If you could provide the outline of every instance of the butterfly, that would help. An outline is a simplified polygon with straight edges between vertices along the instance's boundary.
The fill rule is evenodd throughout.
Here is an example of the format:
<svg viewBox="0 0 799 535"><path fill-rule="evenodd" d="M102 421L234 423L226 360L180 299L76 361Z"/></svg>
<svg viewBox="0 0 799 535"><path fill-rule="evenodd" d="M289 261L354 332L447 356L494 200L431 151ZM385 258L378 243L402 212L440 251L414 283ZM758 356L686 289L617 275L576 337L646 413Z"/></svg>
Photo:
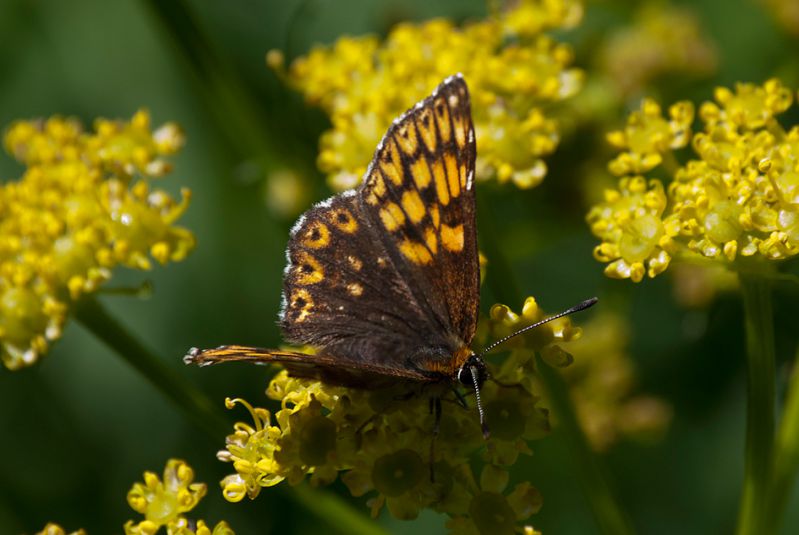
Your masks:
<svg viewBox="0 0 799 535"><path fill-rule="evenodd" d="M545 322L593 305L596 299L591 299L495 342L478 354L470 348L477 327L480 277L476 227L475 184L476 143L467 84L460 74L445 79L430 95L395 120L379 144L360 186L317 204L301 216L290 231L279 324L287 342L318 347L317 355L233 345L203 350L191 348L184 361L204 365L227 361L249 361L282 364L292 375L317 379L328 384L375 389L403 382L427 385L465 386L474 390L484 436L489 436L479 394L488 372L482 355L507 340ZM436 397L436 417L440 418L440 400Z"/></svg>

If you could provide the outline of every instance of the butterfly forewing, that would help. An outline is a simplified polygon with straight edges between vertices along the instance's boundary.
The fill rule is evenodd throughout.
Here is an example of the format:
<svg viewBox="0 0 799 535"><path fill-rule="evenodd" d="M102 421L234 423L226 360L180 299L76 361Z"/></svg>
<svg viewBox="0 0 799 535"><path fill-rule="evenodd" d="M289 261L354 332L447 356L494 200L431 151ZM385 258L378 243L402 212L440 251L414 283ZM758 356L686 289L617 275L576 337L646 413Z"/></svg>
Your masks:
<svg viewBox="0 0 799 535"><path fill-rule="evenodd" d="M479 270L476 233L473 179L476 152L467 86L461 77L452 77L439 86L433 94L403 116L391 127L380 145L360 191L364 209L398 270L431 322L448 335L454 346L469 345L474 334L479 306Z"/></svg>

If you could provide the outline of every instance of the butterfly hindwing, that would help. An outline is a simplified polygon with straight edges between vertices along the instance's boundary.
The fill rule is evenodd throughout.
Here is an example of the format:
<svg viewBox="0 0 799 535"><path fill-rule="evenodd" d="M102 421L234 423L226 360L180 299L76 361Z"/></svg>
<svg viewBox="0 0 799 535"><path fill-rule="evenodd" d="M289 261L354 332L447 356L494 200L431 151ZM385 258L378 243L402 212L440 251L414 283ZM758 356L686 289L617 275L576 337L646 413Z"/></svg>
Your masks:
<svg viewBox="0 0 799 535"><path fill-rule="evenodd" d="M342 365L360 363L402 369L408 368L405 359L419 352L426 345L443 346L446 341L419 306L412 291L397 270L382 244L378 234L364 215L357 194L344 193L317 205L304 214L292 230L287 251L287 263L284 279L284 303L279 324L287 341L319 347L323 354L335 355ZM410 375L417 373L410 367Z"/></svg>

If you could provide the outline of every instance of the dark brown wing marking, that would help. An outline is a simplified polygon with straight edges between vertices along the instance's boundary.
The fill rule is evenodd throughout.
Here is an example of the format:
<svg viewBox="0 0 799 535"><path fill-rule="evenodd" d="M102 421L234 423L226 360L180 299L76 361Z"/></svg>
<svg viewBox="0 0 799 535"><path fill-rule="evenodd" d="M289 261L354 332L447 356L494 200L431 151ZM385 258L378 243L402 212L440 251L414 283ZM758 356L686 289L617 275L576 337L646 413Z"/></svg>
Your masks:
<svg viewBox="0 0 799 535"><path fill-rule="evenodd" d="M420 351L424 345L446 347L447 341L437 326L431 323L420 308L410 288L397 271L379 237L381 229L373 229L353 191L334 197L317 205L303 215L292 230L287 253L287 264L284 276L284 302L280 317L280 324L286 339L290 342L315 346L345 362L391 363L395 366L405 366L404 359Z"/></svg>
<svg viewBox="0 0 799 535"><path fill-rule="evenodd" d="M430 319L455 340L455 345L469 345L475 332L479 303L479 269L475 222L474 169L476 151L468 90L462 78L456 76L448 79L430 96L395 122L380 144L360 190L364 210L374 226L382 229L381 239L401 275Z"/></svg>

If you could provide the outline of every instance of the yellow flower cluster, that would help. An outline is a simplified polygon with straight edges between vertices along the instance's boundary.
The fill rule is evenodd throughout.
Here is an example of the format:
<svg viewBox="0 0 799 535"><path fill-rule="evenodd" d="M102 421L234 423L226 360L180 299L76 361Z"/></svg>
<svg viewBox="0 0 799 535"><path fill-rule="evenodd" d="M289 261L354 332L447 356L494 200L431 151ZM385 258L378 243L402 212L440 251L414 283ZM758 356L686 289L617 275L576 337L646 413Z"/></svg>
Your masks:
<svg viewBox="0 0 799 535"><path fill-rule="evenodd" d="M694 13L683 7L678 7L661 2L645 2L633 17L632 24L614 32L600 50L598 56L600 70L622 95L632 95L642 90L649 83L665 74L682 73L696 76L710 74L715 69L717 61L716 52Z"/></svg>
<svg viewBox="0 0 799 535"><path fill-rule="evenodd" d="M783 27L786 31L795 36L799 36L799 4L794 0L760 0L771 13L775 21Z"/></svg>
<svg viewBox="0 0 799 535"><path fill-rule="evenodd" d="M92 132L85 132L77 120L58 117L34 121L20 121L10 126L4 137L5 149L27 168L20 180L0 185L0 356L4 365L11 370L34 364L52 341L59 337L70 308L82 295L93 292L111 276L112 269L119 265L137 269L151 269L151 258L162 264L183 259L194 245L194 238L188 230L173 225L188 205L189 192L185 189L179 202L162 189L151 188L150 180L165 175L171 167L163 158L174 153L183 145L183 137L176 125L169 123L152 132L147 111L138 111L129 122L98 119Z"/></svg>
<svg viewBox="0 0 799 535"><path fill-rule="evenodd" d="M155 535L164 525L168 535L234 535L233 530L223 520L210 529L203 520L188 519L184 514L192 510L205 495L208 487L203 483L195 483L193 469L183 461L170 458L165 467L162 480L153 472L144 472L144 483L135 483L127 495L127 500L132 509L146 517L138 523L131 520L124 525L125 535ZM58 524L49 523L36 535L67 535L66 531ZM84 530L80 529L68 535L87 535Z"/></svg>
<svg viewBox="0 0 799 535"><path fill-rule="evenodd" d="M280 402L281 408L274 414L240 399L228 400L227 406L243 405L250 411L252 423L238 423L218 458L233 464L235 472L222 480L223 494L231 502L256 497L262 489L286 481L294 486L309 476L313 484L328 484L340 477L353 496L371 495L367 503L375 517L385 505L396 519L413 519L426 507L450 516L449 526L455 533L506 533L541 507L541 495L528 483L515 484L508 494L509 467L517 461L519 453L531 453L526 442L545 436L549 430L548 413L537 406L539 389L533 355L537 350L561 366L571 360L555 343L574 340L580 333L566 318L549 323L508 343L513 349L501 366L488 362L491 377L482 388L482 400L491 434L487 441L483 439L476 410L464 407L452 390L442 385L442 409L439 432L434 439L435 412L429 397L436 387L399 385L394 388L370 391L329 386L316 381L294 378L284 370L274 377L267 388L267 396ZM498 336L542 319L543 314L531 297L518 315L503 305L495 306L489 319L480 325L481 337L491 333ZM481 464L479 479L472 469Z"/></svg>
<svg viewBox="0 0 799 535"><path fill-rule="evenodd" d="M144 483L135 483L128 493L127 499L130 506L137 512L145 516L145 519L137 523L131 520L124 525L125 535L154 535L162 526L166 526L168 535L234 535L233 531L223 520L210 529L203 520L193 521L183 515L192 510L205 495L208 489L204 483L195 483L193 470L183 461L170 458L165 467L162 480L153 472L144 472Z"/></svg>
<svg viewBox="0 0 799 535"><path fill-rule="evenodd" d="M322 108L330 117L333 127L321 136L318 164L335 190L352 188L358 184L382 135L391 123L407 106L429 94L444 78L458 72L463 74L470 87L478 150L477 179L497 178L501 182L511 181L521 188L534 187L544 178L547 168L542 158L554 151L559 141L558 123L546 113L548 107L575 94L582 86L582 72L571 67L572 51L543 33L550 29L572 27L580 21L582 5L574 0L517 0L485 20L458 26L445 19L435 19L421 24L403 23L395 26L383 42L372 36L339 38L332 46L314 48L309 54L294 61L285 75L289 83L303 93L309 102ZM267 62L278 69L282 68L282 56L273 50L267 57Z"/></svg>
<svg viewBox="0 0 799 535"><path fill-rule="evenodd" d="M714 260L730 266L741 257L759 257L772 260L789 258L799 251L799 125L786 129L775 118L792 105L792 93L773 78L760 86L742 83L733 90L719 87L715 92L715 102L706 102L698 109L703 129L692 136L690 129L694 113L691 103L682 102L670 107L669 118L663 117L659 106L651 100L644 101L640 110L631 115L624 130L609 133L610 142L623 151L609 166L611 173L621 177L618 189L606 191L604 201L592 207L587 217L592 232L603 241L594 251L596 259L608 263L604 273L615 278L629 278L638 283L647 273L651 278L665 270L674 256ZM691 142L695 157L680 166L674 151ZM659 167L672 178L666 189L659 179L644 176Z"/></svg>
<svg viewBox="0 0 799 535"><path fill-rule="evenodd" d="M672 410L664 401L652 396L633 393L635 388L635 375L634 364L626 350L629 339L628 323L621 317L610 312L603 312L584 325L582 337L569 346L570 353L574 354L574 364L563 370L581 427L593 448L598 451L605 451L622 438L641 439L645 440L658 438L664 433L671 419Z"/></svg>
<svg viewBox="0 0 799 535"><path fill-rule="evenodd" d="M81 529L67 533L67 531L59 525L54 523L49 523L40 531L35 535L87 535L85 530Z"/></svg>

